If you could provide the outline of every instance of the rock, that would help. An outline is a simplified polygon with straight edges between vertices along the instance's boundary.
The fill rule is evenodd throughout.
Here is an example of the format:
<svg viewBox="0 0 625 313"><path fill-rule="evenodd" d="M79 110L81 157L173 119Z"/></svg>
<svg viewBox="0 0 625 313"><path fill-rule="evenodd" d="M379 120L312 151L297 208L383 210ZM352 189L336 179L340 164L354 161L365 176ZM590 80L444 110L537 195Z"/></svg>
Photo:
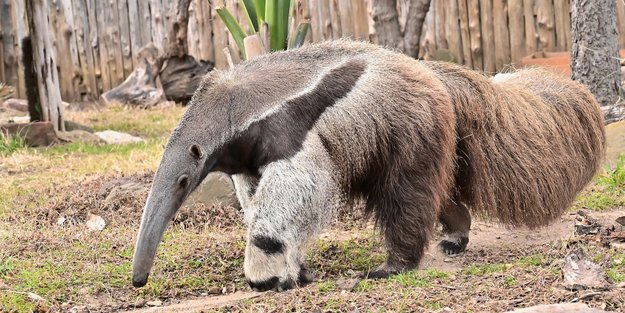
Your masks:
<svg viewBox="0 0 625 313"><path fill-rule="evenodd" d="M620 216L622 217L618 217L616 220L616 222L620 224L621 225L625 226L625 216Z"/></svg>
<svg viewBox="0 0 625 313"><path fill-rule="evenodd" d="M162 306L163 302L160 300L152 300L154 301L150 301L146 302L146 305L151 307L155 307Z"/></svg>
<svg viewBox="0 0 625 313"><path fill-rule="evenodd" d="M228 175L221 173L210 173L198 187L189 197L183 205L186 206L192 206L195 204L203 204L208 206L219 203L239 209L240 205L238 201L232 180Z"/></svg>
<svg viewBox="0 0 625 313"><path fill-rule="evenodd" d="M343 290L351 291L357 287L361 280L357 279L353 278L355 279L339 279L336 281L336 285L338 289Z"/></svg>
<svg viewBox="0 0 625 313"><path fill-rule="evenodd" d="M86 223L87 229L91 231L99 231L103 230L106 224L106 223L103 218L97 215L91 214L89 214L88 219Z"/></svg>
<svg viewBox="0 0 625 313"><path fill-rule="evenodd" d="M140 198L149 188L149 184L138 182L134 182L130 181L119 185L112 188L104 200L103 204L107 207L114 207L118 203L125 199L136 198Z"/></svg>
<svg viewBox="0 0 625 313"><path fill-rule="evenodd" d="M16 123L0 124L0 131L6 134L13 136L17 135L23 137L26 144L32 147L47 146L60 142L54 130L53 125L49 122L36 122L32 123Z"/></svg>
<svg viewBox="0 0 625 313"><path fill-rule="evenodd" d="M562 303L560 304L555 304L539 305L515 310L506 312L507 313L602 313L607 311L597 309L589 308L587 304L583 303Z"/></svg>
<svg viewBox="0 0 625 313"><path fill-rule="evenodd" d="M563 271L563 276L564 280L563 285L566 289L572 290L591 289L598 289L602 290L607 289L609 285L605 278L602 268L596 264L586 255L582 249L578 249L569 253L565 258L565 265Z"/></svg>
<svg viewBox="0 0 625 313"><path fill-rule="evenodd" d="M28 103L26 99L8 99L3 102L2 106L16 110L22 112L28 112Z"/></svg>
<svg viewBox="0 0 625 313"><path fill-rule="evenodd" d="M103 140L108 144L123 144L134 143L144 141L141 138L133 136L129 134L119 132L111 130L106 130L101 132L97 132L94 134Z"/></svg>
<svg viewBox="0 0 625 313"><path fill-rule="evenodd" d="M10 118L9 121L11 123L29 123L30 121L30 117L27 115L23 115L25 116L15 116Z"/></svg>
<svg viewBox="0 0 625 313"><path fill-rule="evenodd" d="M71 130L73 131L60 132L57 134L59 139L66 142L82 142L96 144L105 144L106 142L96 135L87 131L81 130Z"/></svg>

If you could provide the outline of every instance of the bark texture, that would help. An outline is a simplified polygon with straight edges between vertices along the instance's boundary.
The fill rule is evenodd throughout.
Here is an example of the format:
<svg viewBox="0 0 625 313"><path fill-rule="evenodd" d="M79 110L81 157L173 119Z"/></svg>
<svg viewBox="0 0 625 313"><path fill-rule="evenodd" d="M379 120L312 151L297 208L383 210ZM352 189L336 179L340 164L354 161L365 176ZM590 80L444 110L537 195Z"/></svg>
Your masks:
<svg viewBox="0 0 625 313"><path fill-rule="evenodd" d="M63 108L59 84L59 77L57 69L57 63L54 57L54 49L50 35L48 19L49 15L48 5L42 0L26 0L26 9L31 35L33 58L37 80L37 85L42 112L43 120L51 122L55 131L65 131L63 119Z"/></svg>
<svg viewBox="0 0 625 313"><path fill-rule="evenodd" d="M618 48L618 39L616 17L616 0L573 0L571 5L572 17L572 30L571 71L573 79L583 83L588 87L601 106L612 106L617 102L620 88L620 70ZM607 118L612 118L609 112Z"/></svg>
<svg viewBox="0 0 625 313"><path fill-rule="evenodd" d="M431 0L399 0L403 2L402 7L406 8L407 12L404 12L406 19L403 32L401 26L398 9L398 0L375 0L373 3L371 12L378 44L387 47L399 50L414 58L418 57L420 40L424 22L427 13L429 9Z"/></svg>

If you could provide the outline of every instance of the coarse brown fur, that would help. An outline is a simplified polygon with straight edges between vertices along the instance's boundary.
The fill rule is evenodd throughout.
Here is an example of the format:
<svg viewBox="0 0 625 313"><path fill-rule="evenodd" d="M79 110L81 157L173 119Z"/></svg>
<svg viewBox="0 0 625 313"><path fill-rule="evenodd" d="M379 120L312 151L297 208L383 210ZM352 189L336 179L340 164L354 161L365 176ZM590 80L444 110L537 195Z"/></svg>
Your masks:
<svg viewBox="0 0 625 313"><path fill-rule="evenodd" d="M501 82L495 82L484 75L454 64L420 62L401 54L366 43L342 40L308 45L301 48L257 57L227 71L210 73L192 98L190 107L169 140L146 205L133 265L133 284L140 287L146 283L159 240L167 224L184 199L210 171L225 171L233 177L249 228L244 269L251 286L260 289L289 289L300 281L305 244L327 224L340 205L359 199L366 200L366 211L372 215L384 236L388 254L387 262L368 276L380 277L417 267L438 220L442 221L448 237L440 243L446 253L456 253L466 248L472 213L510 225L535 227L546 224L561 214L598 169L603 155L605 142L602 116L596 101L582 85L551 73L535 69L519 71Z"/></svg>
<svg viewBox="0 0 625 313"><path fill-rule="evenodd" d="M584 86L565 77L540 69L528 69L517 72L502 82L494 83L481 74L452 64L434 62L425 65L436 72L449 91L457 117L457 159L455 192L459 200L467 204L473 213L515 226L537 227L545 225L562 214L574 199L576 194L588 183L599 168L604 154L605 138L602 114L596 101Z"/></svg>

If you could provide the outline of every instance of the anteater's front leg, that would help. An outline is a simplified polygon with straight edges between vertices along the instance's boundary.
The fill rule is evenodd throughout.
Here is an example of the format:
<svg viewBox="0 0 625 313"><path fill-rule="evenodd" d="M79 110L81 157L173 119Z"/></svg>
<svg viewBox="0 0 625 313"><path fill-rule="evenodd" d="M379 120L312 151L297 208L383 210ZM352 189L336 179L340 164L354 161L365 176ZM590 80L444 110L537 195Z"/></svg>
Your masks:
<svg viewBox="0 0 625 313"><path fill-rule="evenodd" d="M329 170L318 163L316 158L309 160L304 156L272 163L263 172L258 187L251 200L246 217L249 224L244 265L245 275L251 287L257 291L272 290L286 290L308 282L312 279L303 267L305 245L330 221L335 212L337 189Z"/></svg>

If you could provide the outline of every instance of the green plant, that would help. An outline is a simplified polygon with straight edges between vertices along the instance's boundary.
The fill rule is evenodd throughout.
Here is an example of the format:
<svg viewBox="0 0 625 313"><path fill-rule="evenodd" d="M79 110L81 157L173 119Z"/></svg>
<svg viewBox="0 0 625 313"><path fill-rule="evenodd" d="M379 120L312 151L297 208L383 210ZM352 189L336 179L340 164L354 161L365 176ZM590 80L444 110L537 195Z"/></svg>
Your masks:
<svg viewBox="0 0 625 313"><path fill-rule="evenodd" d="M615 167L613 168L606 167L605 173L601 175L598 179L598 184L607 188L614 189L624 186L625 180L625 156L621 154L619 157Z"/></svg>
<svg viewBox="0 0 625 313"><path fill-rule="evenodd" d="M23 137L15 135L10 135L6 133L0 131L0 155L5 156L10 155L19 150L26 147L25 141Z"/></svg>
<svg viewBox="0 0 625 313"><path fill-rule="evenodd" d="M270 51L276 51L297 48L303 44L311 23L307 20L301 21L295 29L289 29L289 22L295 19L294 0L239 0L239 3L243 9L247 23L247 31L241 23L240 25L227 8L219 7L216 10L218 14L230 32L239 50L239 54L243 59L247 59L257 55L266 53ZM269 36L261 39L261 36ZM289 32L291 35L289 39Z"/></svg>

